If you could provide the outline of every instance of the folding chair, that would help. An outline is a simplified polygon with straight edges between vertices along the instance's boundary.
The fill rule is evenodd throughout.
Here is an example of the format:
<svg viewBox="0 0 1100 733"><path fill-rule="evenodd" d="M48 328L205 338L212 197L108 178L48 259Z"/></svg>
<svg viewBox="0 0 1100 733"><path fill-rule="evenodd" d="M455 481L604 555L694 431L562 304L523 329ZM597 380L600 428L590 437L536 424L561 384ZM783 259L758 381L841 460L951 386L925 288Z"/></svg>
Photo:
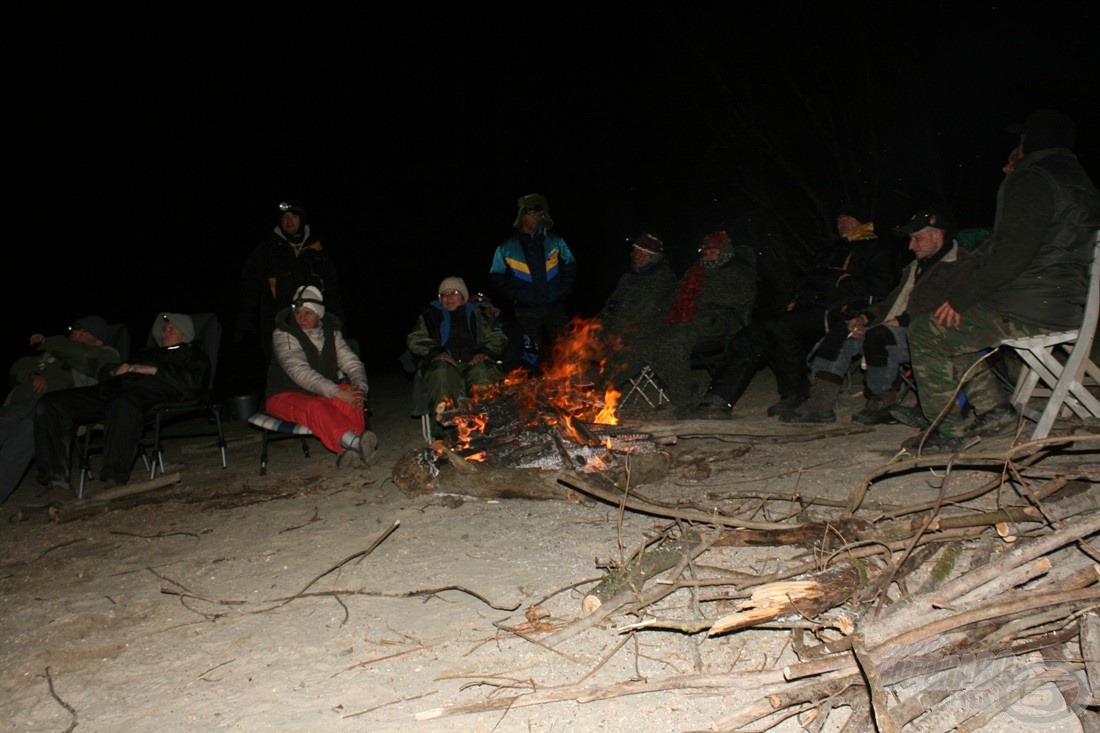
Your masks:
<svg viewBox="0 0 1100 733"><path fill-rule="evenodd" d="M298 437L301 441L301 447L304 458L310 458L310 452L307 438L313 435L311 429L303 425L278 419L261 411L250 416L246 421L261 431L262 439L260 461L260 477L266 475L268 459L268 446L270 442L285 439Z"/></svg>
<svg viewBox="0 0 1100 733"><path fill-rule="evenodd" d="M431 409L427 385L411 353L407 350L400 355L399 359L404 370L413 376L413 393L410 412L411 417L420 419L421 434L426 444L431 445L433 438L431 432L433 415Z"/></svg>
<svg viewBox="0 0 1100 733"><path fill-rule="evenodd" d="M662 404L672 403L654 370L649 364L642 368L638 374L626 380L630 385L629 389L620 401L620 405L625 407L632 401L643 399L650 407L659 408Z"/></svg>
<svg viewBox="0 0 1100 733"><path fill-rule="evenodd" d="M1086 374L1095 382L1100 383L1100 369L1090 358L1100 311L1100 229L1096 234L1089 274L1088 292L1080 329L1044 333L1019 338L1003 339L996 346L1014 349L1024 362L1012 396L1012 403L1019 413L1037 423L1030 438L1036 440L1046 438L1064 406L1082 418L1100 418L1100 401L1087 390L1082 381ZM1040 382L1050 391L1045 407L1040 411L1027 408Z"/></svg>

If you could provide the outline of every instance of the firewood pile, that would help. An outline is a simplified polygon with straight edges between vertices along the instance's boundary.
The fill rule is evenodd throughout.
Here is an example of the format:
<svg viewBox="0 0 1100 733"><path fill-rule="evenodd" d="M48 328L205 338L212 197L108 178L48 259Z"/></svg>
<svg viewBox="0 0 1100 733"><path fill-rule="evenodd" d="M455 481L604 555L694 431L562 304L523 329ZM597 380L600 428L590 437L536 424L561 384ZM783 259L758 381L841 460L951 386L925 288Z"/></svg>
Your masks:
<svg viewBox="0 0 1100 733"><path fill-rule="evenodd" d="M670 520L664 532L644 542L584 593L578 619L553 624L542 607L530 606L515 633L553 651L583 634L634 635L674 633L701 637L703 644L720 644L749 629L783 636L794 658L781 666L715 675L695 674L630 681L597 689L582 686L537 691L431 712L431 717L573 700L584 701L670 689L755 689L752 702L736 708L708 731L772 730L793 718L806 730L931 732L981 729L1002 712L1034 704L1025 700L1046 691L1046 708L1068 710L1087 732L1100 730L1100 567L1100 476L1085 463L1042 469L1044 459L1069 445L1080 455L1094 457L1100 436L1077 435L973 455L902 458L874 472L877 485L922 465L944 471L938 497L885 512L860 510L870 481L851 490L847 510L830 517L805 510L828 502L792 504L783 522L762 522L730 512L668 505L612 483L601 474L561 474L559 483L591 499ZM720 565L732 547L798 548L802 555L767 575ZM958 487L951 473L959 465L988 469L991 478L980 486Z"/></svg>

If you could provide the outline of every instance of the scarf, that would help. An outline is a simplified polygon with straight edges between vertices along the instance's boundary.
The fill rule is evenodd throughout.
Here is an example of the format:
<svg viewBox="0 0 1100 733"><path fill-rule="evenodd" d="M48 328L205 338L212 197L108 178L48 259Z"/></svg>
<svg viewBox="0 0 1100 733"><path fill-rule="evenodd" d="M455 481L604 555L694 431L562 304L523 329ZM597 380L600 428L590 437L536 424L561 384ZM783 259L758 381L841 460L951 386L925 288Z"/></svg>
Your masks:
<svg viewBox="0 0 1100 733"><path fill-rule="evenodd" d="M696 301L703 289L706 270L700 263L696 262L686 272L677 289L668 319L668 324L676 324L690 322L696 313L697 308Z"/></svg>

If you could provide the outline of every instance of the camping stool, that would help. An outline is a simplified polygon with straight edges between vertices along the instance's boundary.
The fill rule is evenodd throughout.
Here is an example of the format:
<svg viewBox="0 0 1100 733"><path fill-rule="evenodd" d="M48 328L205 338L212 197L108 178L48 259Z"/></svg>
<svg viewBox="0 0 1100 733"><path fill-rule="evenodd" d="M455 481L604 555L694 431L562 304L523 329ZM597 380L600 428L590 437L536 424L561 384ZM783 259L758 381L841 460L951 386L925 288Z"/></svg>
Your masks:
<svg viewBox="0 0 1100 733"><path fill-rule="evenodd" d="M247 421L251 425L261 430L262 441L259 476L265 476L268 459L268 444L272 441L300 437L303 456L309 459L310 453L307 438L313 435L311 429L303 425L278 419L263 412L257 412L250 416Z"/></svg>
<svg viewBox="0 0 1100 733"><path fill-rule="evenodd" d="M652 408L659 408L662 404L672 403L651 365L645 365L637 375L628 379L631 386L620 402L621 406L626 406L633 399L644 399ZM649 393L653 393L652 398Z"/></svg>

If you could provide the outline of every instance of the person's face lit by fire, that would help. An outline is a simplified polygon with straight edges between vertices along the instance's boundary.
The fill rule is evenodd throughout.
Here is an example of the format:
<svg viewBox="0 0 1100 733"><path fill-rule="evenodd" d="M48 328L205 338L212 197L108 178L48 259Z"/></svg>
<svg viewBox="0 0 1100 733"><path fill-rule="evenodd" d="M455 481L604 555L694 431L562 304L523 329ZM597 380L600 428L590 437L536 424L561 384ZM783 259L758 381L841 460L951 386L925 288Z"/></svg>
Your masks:
<svg viewBox="0 0 1100 733"><path fill-rule="evenodd" d="M444 291L439 293L439 299L445 309L451 313L466 303L466 299L460 291L455 289Z"/></svg>

